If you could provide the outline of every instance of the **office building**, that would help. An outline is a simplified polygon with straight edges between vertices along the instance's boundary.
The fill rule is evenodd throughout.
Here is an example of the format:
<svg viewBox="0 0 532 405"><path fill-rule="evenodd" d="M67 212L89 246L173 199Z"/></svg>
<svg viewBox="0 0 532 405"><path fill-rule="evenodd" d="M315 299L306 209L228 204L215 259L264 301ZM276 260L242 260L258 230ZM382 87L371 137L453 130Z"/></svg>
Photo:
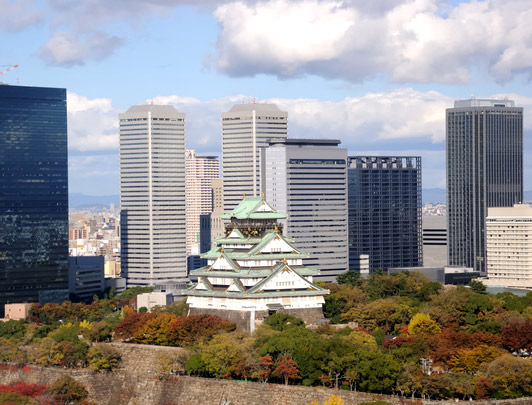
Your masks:
<svg viewBox="0 0 532 405"><path fill-rule="evenodd" d="M239 204L244 195L249 196L260 196L260 150L267 146L269 138L287 138L287 112L282 111L276 106L272 104L254 104L242 104L233 106L228 112L222 113L222 161L224 204L224 211L229 212Z"/></svg>
<svg viewBox="0 0 532 405"><path fill-rule="evenodd" d="M423 265L426 267L442 267L447 265L447 219L446 215L423 215L422 219L423 245Z"/></svg>
<svg viewBox="0 0 532 405"><path fill-rule="evenodd" d="M245 197L233 211L222 216L228 221L224 237L217 240L217 245L201 256L209 261L206 266L191 272L191 276L199 280L185 292L191 315L205 313L219 316L234 322L240 327L252 332L257 323L261 323L268 316L277 312L287 313L301 318L308 323L315 324L323 318L322 306L329 291L318 286L313 281L320 272L305 265L302 260L309 255L300 250L295 240L284 235L281 221L286 219L286 215L277 211L262 198Z"/></svg>
<svg viewBox="0 0 532 405"><path fill-rule="evenodd" d="M164 284L183 281L187 275L186 250L185 183L185 114L176 111L172 106L150 105L132 106L126 113L120 115L120 188L121 210L121 273L127 280L128 287Z"/></svg>
<svg viewBox="0 0 532 405"><path fill-rule="evenodd" d="M486 246L487 268L486 266L488 280L482 280L485 285L532 289L532 206L525 204L516 204L512 207L500 207L488 208L488 215L486 219L486 230L487 240Z"/></svg>
<svg viewBox="0 0 532 405"><path fill-rule="evenodd" d="M221 238L224 234L224 224L221 218L223 214L223 178L219 178L212 180L213 206L213 210L211 216L210 235L211 233L210 245L212 248L215 244L216 239Z"/></svg>
<svg viewBox="0 0 532 405"><path fill-rule="evenodd" d="M454 108L446 109L446 132L447 152L446 157L447 179L448 241L448 264L473 268L482 274L486 274L486 246L485 223L488 207L510 207L523 201L523 109L515 106L513 101L503 100L472 99L455 101Z"/></svg>
<svg viewBox="0 0 532 405"><path fill-rule="evenodd" d="M390 157L378 156L357 156L348 158L349 222L349 264L351 269L358 269L361 255L369 255L370 272L379 269L385 270L391 267L415 267L423 265L422 234L421 158L397 156Z"/></svg>
<svg viewBox="0 0 532 405"><path fill-rule="evenodd" d="M103 256L79 256L75 257L69 257L69 291L81 300L90 301L94 295L103 292L105 288L105 261Z"/></svg>
<svg viewBox="0 0 532 405"><path fill-rule="evenodd" d="M308 139L278 139L270 141L269 147L262 150L262 190L273 208L279 211L287 213L288 217L284 222L286 235L293 238L299 247L309 253L310 257L304 260L305 265L321 270L315 278L321 281L334 281L337 275L347 271L348 259L347 238L347 149L339 148L340 140Z"/></svg>
<svg viewBox="0 0 532 405"><path fill-rule="evenodd" d="M213 211L213 203L212 180L219 177L219 162L217 156L198 156L194 150L186 150L186 222L187 256L192 254L196 255L200 253L200 215L209 214Z"/></svg>
<svg viewBox="0 0 532 405"><path fill-rule="evenodd" d="M67 123L66 89L0 85L0 317L3 317L4 305L8 303L61 301L68 299L68 200Z"/></svg>

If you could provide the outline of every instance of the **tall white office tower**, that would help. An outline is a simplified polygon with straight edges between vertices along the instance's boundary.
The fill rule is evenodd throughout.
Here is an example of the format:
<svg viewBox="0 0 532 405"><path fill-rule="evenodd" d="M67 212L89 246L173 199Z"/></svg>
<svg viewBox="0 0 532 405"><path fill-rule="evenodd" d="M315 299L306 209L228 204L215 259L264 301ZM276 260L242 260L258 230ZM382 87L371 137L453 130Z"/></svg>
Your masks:
<svg viewBox="0 0 532 405"><path fill-rule="evenodd" d="M194 150L186 150L186 227L187 249L187 256L192 254L197 256L200 252L200 215L209 214L213 211L213 193L212 180L220 177L218 156L198 156Z"/></svg>
<svg viewBox="0 0 532 405"><path fill-rule="evenodd" d="M262 150L262 173L261 186L267 200L274 209L288 214L288 218L284 221L286 235L293 238L296 244L310 255L302 261L306 266L319 269L320 273L314 276L314 280L327 281L335 281L336 276L348 270L348 204L347 181L347 150L339 147L340 141L319 139L285 139L270 142L270 146Z"/></svg>
<svg viewBox="0 0 532 405"><path fill-rule="evenodd" d="M486 270L486 219L488 207L511 207L516 203L523 202L523 108L515 107L513 101L505 100L472 99L455 101L454 108L446 109L447 174L448 236L448 264L473 268L485 276Z"/></svg>
<svg viewBox="0 0 532 405"><path fill-rule="evenodd" d="M275 104L254 104L241 104L233 106L228 112L222 113L222 161L224 204L224 212L231 212L241 201L244 194L249 197L260 197L260 149L267 147L269 138L287 138L287 112L280 110Z"/></svg>
<svg viewBox="0 0 532 405"><path fill-rule="evenodd" d="M120 189L121 211L121 250L122 272L127 280L127 286L165 285L183 281L187 276L186 253L185 182L185 114L177 111L171 106L151 105L132 106L126 113L120 115Z"/></svg>

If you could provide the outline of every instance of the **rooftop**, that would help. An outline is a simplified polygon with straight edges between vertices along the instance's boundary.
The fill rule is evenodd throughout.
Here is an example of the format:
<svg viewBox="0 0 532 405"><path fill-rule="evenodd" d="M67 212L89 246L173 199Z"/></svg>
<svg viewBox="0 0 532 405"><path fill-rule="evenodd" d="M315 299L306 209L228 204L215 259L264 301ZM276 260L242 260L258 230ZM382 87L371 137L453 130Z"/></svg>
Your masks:
<svg viewBox="0 0 532 405"><path fill-rule="evenodd" d="M270 112L279 113L283 112L274 104L245 103L247 104L237 104L232 107L228 112L249 112L254 110L260 112Z"/></svg>
<svg viewBox="0 0 532 405"><path fill-rule="evenodd" d="M456 100L454 103L454 108L480 107L515 107L515 103L513 100L503 99L500 100L496 99L483 99L471 98L473 99L461 100Z"/></svg>
<svg viewBox="0 0 532 405"><path fill-rule="evenodd" d="M340 140L332 139L308 139L286 138L273 138L268 141L270 145L278 144L293 145L301 145L299 146L310 145L321 146L328 145L335 146L340 144L341 142Z"/></svg>
<svg viewBox="0 0 532 405"><path fill-rule="evenodd" d="M224 214L220 217L223 219L229 219L233 218L240 219L285 219L287 215L276 212L273 208L271 208L265 200L259 197L244 197L237 207L236 207L229 213Z"/></svg>

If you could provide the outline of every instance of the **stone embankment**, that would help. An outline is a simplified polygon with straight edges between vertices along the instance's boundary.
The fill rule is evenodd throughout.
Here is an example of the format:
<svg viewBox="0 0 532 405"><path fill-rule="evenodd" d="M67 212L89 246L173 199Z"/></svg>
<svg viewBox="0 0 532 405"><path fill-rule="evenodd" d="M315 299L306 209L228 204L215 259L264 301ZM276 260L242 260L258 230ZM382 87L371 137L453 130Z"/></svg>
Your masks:
<svg viewBox="0 0 532 405"><path fill-rule="evenodd" d="M439 405L456 404L456 401L414 401L403 398L372 394L343 391L313 387L291 386L211 379L181 376L160 381L155 376L157 352L177 352L183 349L164 347L112 343L123 352L122 368L110 373L98 373L87 370L70 370L58 368L49 368L30 366L21 367L4 365L0 368L0 384L16 381L21 381L50 384L63 374L68 374L84 384L89 392L89 399L101 405L204 405L219 405L228 401L233 405L308 405L313 401L317 401L321 404L333 394L339 395L345 405L380 400L396 405ZM519 405L532 404L532 398L514 400L474 401L478 405Z"/></svg>

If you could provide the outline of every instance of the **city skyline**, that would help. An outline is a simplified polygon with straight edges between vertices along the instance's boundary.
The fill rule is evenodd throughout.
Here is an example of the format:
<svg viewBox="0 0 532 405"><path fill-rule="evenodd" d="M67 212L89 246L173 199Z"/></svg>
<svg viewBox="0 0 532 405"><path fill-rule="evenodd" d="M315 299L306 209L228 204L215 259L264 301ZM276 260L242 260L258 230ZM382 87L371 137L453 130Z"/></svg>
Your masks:
<svg viewBox="0 0 532 405"><path fill-rule="evenodd" d="M530 28L526 22L532 11L530 4L516 0L504 2L430 1L379 2L372 4L323 0L230 2L142 1L126 9L118 2L96 2L65 5L26 0L23 4L8 2L0 19L0 39L4 45L1 70L18 63L18 68L0 77L4 83L68 88L69 107L70 191L97 195L114 194L118 188L118 130L115 117L132 105L153 102L173 105L187 114L188 148L203 154L221 155L220 113L243 101L274 103L290 117L289 138L339 138L352 155L420 155L424 161L424 188L445 187L445 108L451 108L455 99L467 99L473 94L479 97L506 96L525 108L525 163L532 150L526 139L532 128L526 117L532 103L529 82ZM525 189L532 189L529 166L525 166Z"/></svg>

